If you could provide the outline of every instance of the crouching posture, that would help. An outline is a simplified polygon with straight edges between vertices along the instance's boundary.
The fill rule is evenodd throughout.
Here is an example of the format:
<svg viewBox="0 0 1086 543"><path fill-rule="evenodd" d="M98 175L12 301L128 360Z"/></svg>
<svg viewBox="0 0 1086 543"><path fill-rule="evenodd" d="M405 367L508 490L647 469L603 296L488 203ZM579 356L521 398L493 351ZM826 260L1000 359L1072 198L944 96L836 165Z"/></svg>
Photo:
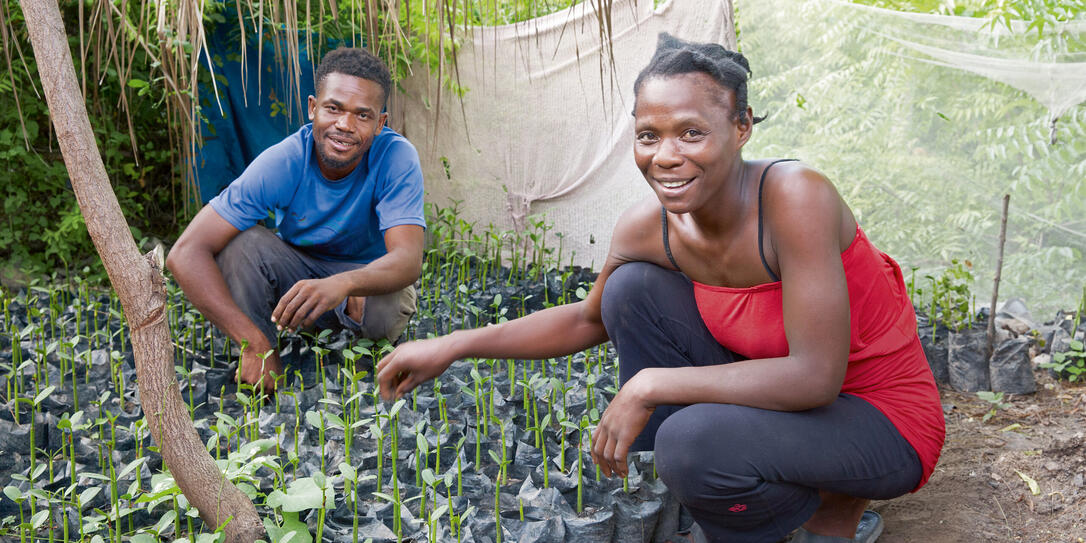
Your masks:
<svg viewBox="0 0 1086 543"><path fill-rule="evenodd" d="M420 276L424 238L423 182L416 150L405 138L384 126L388 116L383 111L391 86L390 72L380 60L362 49L341 48L327 53L317 70L316 96L308 97L309 124L259 155L240 176L202 209L182 234L168 256L167 265L192 304L235 342L247 342L239 370L240 381L274 389L273 373L281 373L282 365L275 350L278 330L309 328L347 329L362 337L397 339L415 310L414 283ZM276 233L257 223L271 215L275 217Z"/></svg>
<svg viewBox="0 0 1086 543"><path fill-rule="evenodd" d="M744 160L740 154L757 121L747 103L748 60L718 45L687 43L664 35L652 60L635 81L634 159L656 196L627 209L614 229L607 261L586 301L547 309L504 324L401 345L379 364L379 382L385 396L398 396L438 374L460 357L541 358L565 355L610 340L618 351L621 387L603 415L593 436L593 458L606 475L626 475L628 451L654 449L658 474L696 520L695 533L685 536L717 542L778 541L797 529L793 542L875 541L883 527L877 514L865 510L868 499L889 499L920 488L931 474L941 451L945 431L938 393L916 333L915 316L897 264L869 241L833 185L820 173L794 160Z"/></svg>

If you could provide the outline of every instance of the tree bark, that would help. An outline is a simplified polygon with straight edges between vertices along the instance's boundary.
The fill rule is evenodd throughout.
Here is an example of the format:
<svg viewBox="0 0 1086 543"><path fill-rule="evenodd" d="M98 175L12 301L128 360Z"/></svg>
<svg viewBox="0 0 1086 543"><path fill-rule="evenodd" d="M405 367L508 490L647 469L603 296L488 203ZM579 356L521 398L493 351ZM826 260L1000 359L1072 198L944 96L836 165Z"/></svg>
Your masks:
<svg viewBox="0 0 1086 543"><path fill-rule="evenodd" d="M129 326L137 372L140 401L153 439L186 498L199 510L204 523L211 528L223 527L227 541L249 543L264 536L263 526L251 501L220 472L199 438L181 398L174 369L173 353L165 307L166 296L160 253L157 260L140 255L110 184L95 142L84 100L80 92L57 0L20 0L53 124L77 200L90 235L122 304Z"/></svg>

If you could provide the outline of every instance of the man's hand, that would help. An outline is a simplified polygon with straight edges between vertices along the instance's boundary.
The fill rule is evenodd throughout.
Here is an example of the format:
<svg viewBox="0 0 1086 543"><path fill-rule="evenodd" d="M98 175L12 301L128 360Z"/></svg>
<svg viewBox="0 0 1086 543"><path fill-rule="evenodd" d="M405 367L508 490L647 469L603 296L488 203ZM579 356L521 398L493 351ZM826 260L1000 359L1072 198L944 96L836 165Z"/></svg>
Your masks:
<svg viewBox="0 0 1086 543"><path fill-rule="evenodd" d="M398 346L394 351L383 358L377 367L377 381L379 385L381 397L386 401L398 399L418 385L443 373L455 360L446 343L450 336L410 342Z"/></svg>
<svg viewBox="0 0 1086 543"><path fill-rule="evenodd" d="M237 382L253 385L257 389L269 394L273 393L276 387L275 377L283 373L281 361L277 353L272 349L260 350L247 347L243 352L240 366L237 371Z"/></svg>
<svg viewBox="0 0 1086 543"><path fill-rule="evenodd" d="M644 372L640 372L627 382L609 404L592 436L592 459L606 476L617 475L625 477L628 473L626 458L630 446L645 426L654 410L653 406L647 405L641 398L639 387L644 381Z"/></svg>
<svg viewBox="0 0 1086 543"><path fill-rule="evenodd" d="M327 278L302 280L294 284L287 293L282 296L272 313L271 320L276 323L279 329L297 330L301 328L308 328L323 314L339 305L349 295L349 288L342 279L334 275Z"/></svg>

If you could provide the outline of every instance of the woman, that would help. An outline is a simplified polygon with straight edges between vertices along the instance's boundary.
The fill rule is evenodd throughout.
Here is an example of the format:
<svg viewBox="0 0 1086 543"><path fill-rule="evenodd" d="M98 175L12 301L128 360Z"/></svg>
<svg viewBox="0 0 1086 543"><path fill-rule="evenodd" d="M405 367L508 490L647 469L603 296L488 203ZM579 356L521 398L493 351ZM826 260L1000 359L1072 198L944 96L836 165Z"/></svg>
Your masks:
<svg viewBox="0 0 1086 543"><path fill-rule="evenodd" d="M792 541L875 541L882 529L881 518L864 510L868 499L889 499L921 487L932 472L943 443L944 429L938 393L916 334L915 316L896 263L871 245L831 183L811 168L794 161L744 161L740 153L757 121L746 101L747 60L715 44L687 43L664 34L651 61L635 81L635 161L656 195L626 211L616 225L606 263L586 301L554 307L504 324L401 345L378 365L382 394L397 398L464 357L540 359L565 355L611 340L618 351L621 386L594 431L592 457L606 475L625 475L627 451L655 448L657 472L711 541L777 541L802 524Z"/></svg>

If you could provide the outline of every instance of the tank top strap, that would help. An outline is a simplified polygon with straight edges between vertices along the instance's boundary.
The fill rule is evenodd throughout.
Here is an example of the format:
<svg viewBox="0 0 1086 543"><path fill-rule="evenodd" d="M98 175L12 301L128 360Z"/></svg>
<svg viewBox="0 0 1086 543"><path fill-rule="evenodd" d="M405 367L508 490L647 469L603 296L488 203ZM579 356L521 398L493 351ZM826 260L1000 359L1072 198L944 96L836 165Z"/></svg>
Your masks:
<svg viewBox="0 0 1086 543"><path fill-rule="evenodd" d="M666 207L665 209L662 205L660 209L661 215L662 236L664 249L667 257L670 262L676 269L681 271L672 254L670 249L669 240Z"/></svg>
<svg viewBox="0 0 1086 543"><path fill-rule="evenodd" d="M759 181L758 198L758 248L761 261L765 269L773 280L775 282L780 280L767 263L764 253L763 214L763 205L762 207L764 182L768 171L774 165L781 162L794 161L798 159L779 159L770 163L763 171Z"/></svg>

